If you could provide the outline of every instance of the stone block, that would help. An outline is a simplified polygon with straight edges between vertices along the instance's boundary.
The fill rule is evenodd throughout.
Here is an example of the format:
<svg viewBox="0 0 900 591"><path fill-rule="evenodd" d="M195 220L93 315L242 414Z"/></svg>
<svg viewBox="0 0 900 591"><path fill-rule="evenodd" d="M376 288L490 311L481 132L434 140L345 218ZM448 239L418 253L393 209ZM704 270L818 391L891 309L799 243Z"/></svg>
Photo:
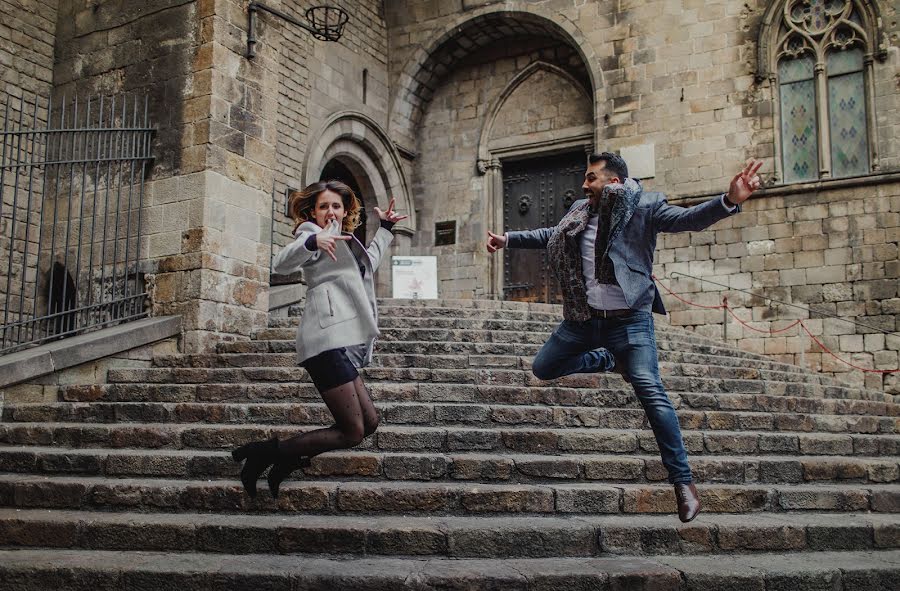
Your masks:
<svg viewBox="0 0 900 591"><path fill-rule="evenodd" d="M386 456L383 461L384 469L384 475L390 480L430 480L440 478L447 474L449 460L442 456Z"/></svg>
<svg viewBox="0 0 900 591"><path fill-rule="evenodd" d="M545 513L554 511L554 504L553 491L549 489L528 488L517 489L486 488L472 488L464 490L460 494L460 505L467 511L475 513L485 513L500 512L507 513L530 512L540 512Z"/></svg>
<svg viewBox="0 0 900 591"><path fill-rule="evenodd" d="M555 506L557 512L565 513L612 514L620 512L621 496L620 491L614 488L593 486L589 487L582 487L572 486L570 487L557 487Z"/></svg>

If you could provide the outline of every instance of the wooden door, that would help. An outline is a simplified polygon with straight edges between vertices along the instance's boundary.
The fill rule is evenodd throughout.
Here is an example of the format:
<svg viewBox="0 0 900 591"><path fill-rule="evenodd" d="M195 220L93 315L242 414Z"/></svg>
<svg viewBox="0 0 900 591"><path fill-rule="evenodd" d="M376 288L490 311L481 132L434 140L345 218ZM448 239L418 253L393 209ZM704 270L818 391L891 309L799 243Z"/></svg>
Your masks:
<svg viewBox="0 0 900 591"><path fill-rule="evenodd" d="M581 187L586 166L586 158L583 151L545 157L503 163L504 209L504 231L525 230L555 226L571 205L584 196ZM504 298L510 300L555 303L562 303L557 281L549 269L546 250L504 249Z"/></svg>

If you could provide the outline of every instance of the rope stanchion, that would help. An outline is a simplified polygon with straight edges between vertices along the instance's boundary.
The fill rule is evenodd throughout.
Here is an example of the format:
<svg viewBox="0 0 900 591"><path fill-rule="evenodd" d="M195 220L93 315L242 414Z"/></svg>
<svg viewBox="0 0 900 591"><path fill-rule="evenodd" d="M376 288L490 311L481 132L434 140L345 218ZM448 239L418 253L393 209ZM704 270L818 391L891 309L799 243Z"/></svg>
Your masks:
<svg viewBox="0 0 900 591"><path fill-rule="evenodd" d="M728 304L727 297L723 297L722 304L714 306L698 304L681 297L666 286L655 275L651 275L652 279L668 293L680 301L688 305L705 309L723 309L740 324L750 330L761 333L773 335L784 332L799 325L807 335L827 354L838 361L853 368L867 373L886 374L900 373L900 369L895 369L885 370L865 368L854 364L839 357L829 349L809 329L800 318L784 328L775 330L767 329L760 329L752 326L740 318Z"/></svg>

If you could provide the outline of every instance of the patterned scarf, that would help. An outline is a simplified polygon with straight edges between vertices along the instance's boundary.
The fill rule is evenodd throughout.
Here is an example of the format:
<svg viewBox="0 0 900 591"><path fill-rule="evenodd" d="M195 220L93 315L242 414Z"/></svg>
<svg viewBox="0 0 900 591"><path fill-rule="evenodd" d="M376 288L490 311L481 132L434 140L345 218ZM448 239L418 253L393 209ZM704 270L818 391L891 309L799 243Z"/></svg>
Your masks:
<svg viewBox="0 0 900 591"><path fill-rule="evenodd" d="M548 243L547 248L550 266L559 281L563 298L564 318L570 321L588 321L591 315L582 268L579 237L587 225L591 213L588 200L573 207L563 218L556 227ZM609 247L619 235L633 215L641 196L642 188L637 181L627 178L623 184L611 184L604 187L602 198L613 204L607 243L601 256L595 255L595 264L599 266L609 255Z"/></svg>

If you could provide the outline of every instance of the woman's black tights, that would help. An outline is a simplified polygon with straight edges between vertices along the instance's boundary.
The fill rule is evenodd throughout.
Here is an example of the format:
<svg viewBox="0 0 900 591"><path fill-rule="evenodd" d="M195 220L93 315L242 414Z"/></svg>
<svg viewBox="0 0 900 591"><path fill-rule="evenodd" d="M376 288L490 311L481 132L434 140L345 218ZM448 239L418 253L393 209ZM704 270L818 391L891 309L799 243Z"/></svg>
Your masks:
<svg viewBox="0 0 900 591"><path fill-rule="evenodd" d="M283 458L291 458L311 457L331 450L352 448L359 444L366 437L375 432L379 422L377 413L368 391L361 378L357 377L354 381L335 387L320 394L335 420L335 424L329 427L308 432L283 440L279 442L279 455Z"/></svg>

